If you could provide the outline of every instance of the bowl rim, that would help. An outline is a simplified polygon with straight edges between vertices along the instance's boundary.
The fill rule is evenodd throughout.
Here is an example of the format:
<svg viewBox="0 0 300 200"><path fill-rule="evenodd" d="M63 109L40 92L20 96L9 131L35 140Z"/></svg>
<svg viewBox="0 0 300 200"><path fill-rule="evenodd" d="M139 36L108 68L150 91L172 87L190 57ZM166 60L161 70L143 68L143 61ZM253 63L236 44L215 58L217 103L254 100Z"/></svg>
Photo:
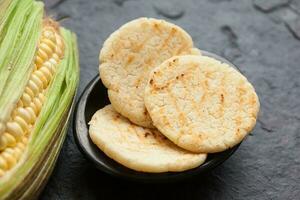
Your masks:
<svg viewBox="0 0 300 200"><path fill-rule="evenodd" d="M190 178L196 175L204 174L204 172L210 171L218 166L228 159L239 147L243 140L238 144L233 147L222 152L217 153L213 154L217 156L217 157L207 161L207 160L201 165L195 168L181 172L173 172L153 173L139 172L131 170L135 172L134 174L128 173L123 173L118 170L112 170L102 164L96 159L87 150L85 146L81 141L80 136L82 134L88 133L88 123L85 119L85 114L87 102L89 97L95 86L101 82L99 75L96 75L87 85L84 89L79 98L76 104L74 112L73 125L73 136L76 144L81 153L98 169L110 175L124 179L132 181L145 182L164 182L177 181ZM206 51L200 50L206 56L210 56L227 63L239 71L239 69L227 60L224 58L212 53ZM85 125L85 133L81 133L79 126ZM100 152L104 154L107 158L113 160L109 157L97 147L96 147ZM132 170L128 168L114 161L118 165L127 169ZM89 141L91 139L87 136ZM101 158L98 159L101 160Z"/></svg>

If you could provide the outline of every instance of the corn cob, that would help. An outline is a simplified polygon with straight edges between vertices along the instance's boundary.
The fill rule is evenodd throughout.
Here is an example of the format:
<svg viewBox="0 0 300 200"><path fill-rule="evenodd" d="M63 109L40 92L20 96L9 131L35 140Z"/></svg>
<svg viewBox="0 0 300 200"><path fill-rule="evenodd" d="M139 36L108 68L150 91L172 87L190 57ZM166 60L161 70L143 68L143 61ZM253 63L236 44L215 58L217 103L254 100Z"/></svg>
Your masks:
<svg viewBox="0 0 300 200"><path fill-rule="evenodd" d="M39 43L34 65L34 69L26 86L25 90L17 104L17 107L13 110L9 121L6 123L4 133L0 137L0 177L3 175L5 171L14 167L20 158L24 150L33 127L45 100L45 94L54 74L55 74L56 68L63 56L64 48L63 42L61 36L59 35L53 22L49 21L44 21L41 39Z"/></svg>
<svg viewBox="0 0 300 200"><path fill-rule="evenodd" d="M70 110L78 82L78 60L76 40L75 35L59 26L59 24L50 19L43 19L43 4L32 0L5 0L0 3L0 11L5 11L0 16L0 199L23 199L37 197L42 186L51 172L64 138L68 120L70 115ZM42 165L47 162L47 166Z"/></svg>

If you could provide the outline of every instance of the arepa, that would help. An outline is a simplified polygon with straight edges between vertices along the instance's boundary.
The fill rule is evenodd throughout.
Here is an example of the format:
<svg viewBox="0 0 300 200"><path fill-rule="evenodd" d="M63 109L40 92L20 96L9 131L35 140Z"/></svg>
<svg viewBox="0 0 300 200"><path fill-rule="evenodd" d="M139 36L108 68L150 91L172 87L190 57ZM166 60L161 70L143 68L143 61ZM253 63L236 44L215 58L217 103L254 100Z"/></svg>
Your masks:
<svg viewBox="0 0 300 200"><path fill-rule="evenodd" d="M90 124L89 133L92 140L105 154L119 163L129 168L137 171L157 173L162 172L178 172L194 168L202 164L206 158L206 154L196 154L185 150L178 147L166 138L157 130L144 128L135 125L115 111L111 105L109 105L97 111L93 116L89 124Z"/></svg>
<svg viewBox="0 0 300 200"><path fill-rule="evenodd" d="M241 142L242 140L254 127L259 109L259 101L257 96L253 87L243 75L233 68L228 65L210 57L202 56L184 55L186 56L176 56L167 60L153 70L150 74L148 83L145 89L145 104L155 126L167 137L177 145L192 152L213 153L223 151Z"/></svg>
<svg viewBox="0 0 300 200"><path fill-rule="evenodd" d="M151 18L139 18L129 22L122 26L116 31L110 35L108 39L104 43L99 57L100 63L99 69L101 78L103 83L108 89L108 95L112 105L116 110L136 124L146 127L152 127L151 119L147 112L144 103L144 89L147 82L149 73L152 69L160 64L167 59L175 55L188 54L198 54L197 49L193 49L193 42L190 36L181 28L165 21Z"/></svg>

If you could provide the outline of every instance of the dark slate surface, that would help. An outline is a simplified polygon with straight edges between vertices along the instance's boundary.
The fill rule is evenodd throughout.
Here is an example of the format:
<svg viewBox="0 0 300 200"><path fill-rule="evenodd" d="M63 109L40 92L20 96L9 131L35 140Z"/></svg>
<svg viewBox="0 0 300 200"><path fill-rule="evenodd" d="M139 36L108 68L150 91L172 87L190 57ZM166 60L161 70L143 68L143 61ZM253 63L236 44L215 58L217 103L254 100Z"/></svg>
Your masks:
<svg viewBox="0 0 300 200"><path fill-rule="evenodd" d="M83 156L78 150L74 142L70 128L67 138L53 174L50 180L41 196L42 200L59 199L103 199L116 197L136 199L155 199L161 197L176 199L241 199L245 200L262 199L300 199L300 69L300 0L240 0L185 0L162 0L151 1L143 0L66 0L62 2L56 0L47 4L54 7L50 9L49 14L61 18L71 17L63 21L64 25L77 33L79 42L81 61L81 77L79 93L83 91L84 87L98 72L98 58L99 50L105 38L122 24L137 17L143 16L163 18L180 25L190 33L199 48L219 54L227 58L237 65L255 86L261 102L261 110L259 119L253 134L246 139L236 153L222 165L206 176L200 177L193 181L173 184L157 185L147 185L125 182L110 177L95 169Z"/></svg>

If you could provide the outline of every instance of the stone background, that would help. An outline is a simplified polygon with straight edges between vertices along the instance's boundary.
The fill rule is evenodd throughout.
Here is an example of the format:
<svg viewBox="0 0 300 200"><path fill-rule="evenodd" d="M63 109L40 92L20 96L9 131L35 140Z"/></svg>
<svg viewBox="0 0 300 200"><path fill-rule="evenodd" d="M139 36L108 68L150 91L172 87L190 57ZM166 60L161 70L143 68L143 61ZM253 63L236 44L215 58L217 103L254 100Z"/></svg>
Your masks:
<svg viewBox="0 0 300 200"><path fill-rule="evenodd" d="M156 184L141 184L126 182L110 177L95 169L83 156L78 150L74 142L71 127L56 167L50 180L41 196L42 200L63 199L110 199L114 197L137 199L156 199L160 198L177 199L241 199L245 200L262 199L300 199L300 63L300 0L170 0L67 0L63 1L55 0L47 0L46 4L49 14L58 19L62 19L62 24L76 32L78 36L80 52L81 78L79 90L79 95L86 85L98 72L98 54L104 40L121 25L132 19L142 16L162 18L178 24L190 33L197 47L223 56L238 66L254 85L260 98L261 104L260 116L256 127L252 134L245 140L237 152L222 165L210 173L193 181L162 185Z"/></svg>

